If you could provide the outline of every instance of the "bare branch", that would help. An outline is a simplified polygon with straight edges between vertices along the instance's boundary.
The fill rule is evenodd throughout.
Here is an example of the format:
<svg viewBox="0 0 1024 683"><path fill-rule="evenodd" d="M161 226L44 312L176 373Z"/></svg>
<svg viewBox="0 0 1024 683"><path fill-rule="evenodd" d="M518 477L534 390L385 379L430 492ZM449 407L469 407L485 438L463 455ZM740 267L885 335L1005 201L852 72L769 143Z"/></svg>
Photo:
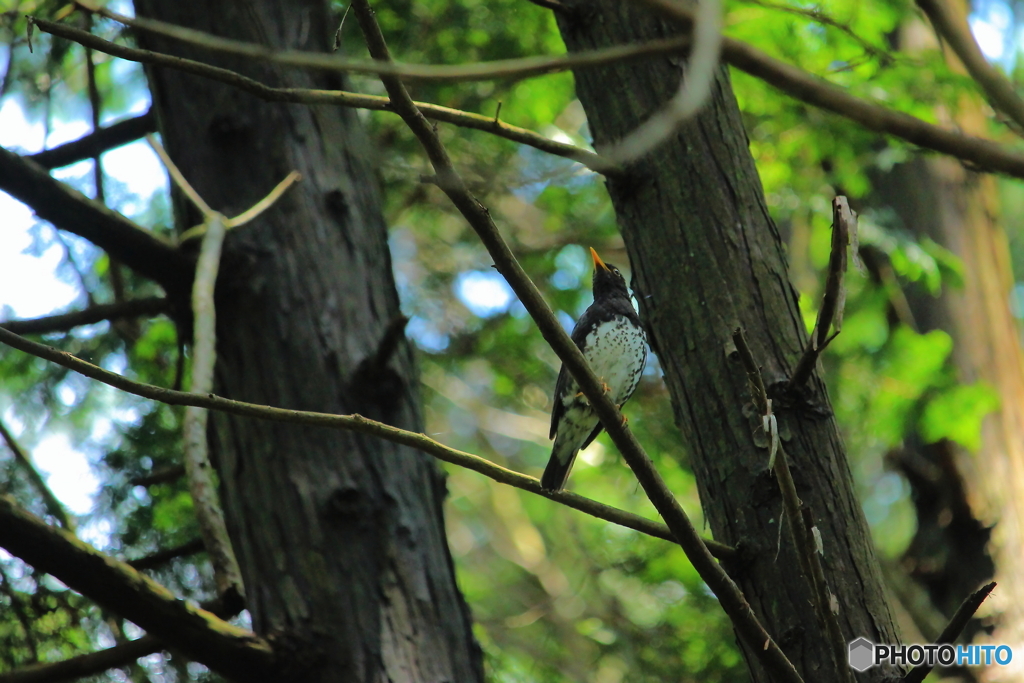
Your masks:
<svg viewBox="0 0 1024 683"><path fill-rule="evenodd" d="M246 91L268 101L308 104L323 104L381 111L391 111L389 98L348 92L289 88L274 88L229 70L194 61L154 52L125 47L101 39L88 33L71 27L37 19L40 30L88 45L95 49L126 60L168 67L221 82ZM577 161L597 171L604 169L608 165L597 154L565 143L560 143L528 130L498 121L490 117L426 103L416 103L428 118L468 128L484 131L559 156Z"/></svg>
<svg viewBox="0 0 1024 683"><path fill-rule="evenodd" d="M566 491L553 492L542 490L537 479L504 468L476 455L450 448L422 434L399 429L358 415L338 415L284 409L236 401L209 394L197 395L133 381L93 365L70 354L29 340L0 328L0 343L55 363L85 376L135 395L171 405L197 406L241 416L273 421L355 431L367 434L416 449L443 461L477 472L498 482L537 494L590 515L654 537L671 541L675 538L665 525L645 519L633 514ZM703 541L714 556L724 559L734 558L735 552L730 546L709 540Z"/></svg>
<svg viewBox="0 0 1024 683"><path fill-rule="evenodd" d="M392 100L393 106L422 144L433 166L439 185L477 233L495 263L495 267L506 279L540 329L542 334L572 374L649 497L698 572L717 597L739 633L751 646L765 668L781 681L801 681L799 673L761 625L736 585L709 553L692 524L640 445L627 428L620 412L603 390L602 384L587 365L582 353L572 342L501 236L488 211L468 190L458 174L432 126L417 108L399 78L383 77L382 81ZM354 0L352 5L364 34L371 56L382 61L390 60L389 52L367 0Z"/></svg>
<svg viewBox="0 0 1024 683"><path fill-rule="evenodd" d="M145 635L138 639L119 644L107 649L82 655L53 663L38 664L0 674L0 683L57 683L98 674L113 668L119 668L129 664L140 658L161 651L164 646L161 641L149 635Z"/></svg>
<svg viewBox="0 0 1024 683"><path fill-rule="evenodd" d="M996 581L987 584L966 598L934 644L947 644L955 641L971 619L996 586ZM933 667L922 663L903 676L902 683L921 683Z"/></svg>
<svg viewBox="0 0 1024 683"><path fill-rule="evenodd" d="M47 169L51 169L69 165L85 159L92 158L107 151L141 138L147 133L156 131L156 118L151 110L139 116L121 121L95 131L77 140L25 157Z"/></svg>
<svg viewBox="0 0 1024 683"><path fill-rule="evenodd" d="M238 628L208 612L178 599L165 588L126 564L100 552L68 533L50 526L21 508L9 496L0 496L0 546L39 570L49 573L73 589L92 599L103 607L131 621L168 645L180 650L189 657L230 678L249 681L276 681L275 661L269 644L251 632Z"/></svg>
<svg viewBox="0 0 1024 683"><path fill-rule="evenodd" d="M1014 122L1017 133L1024 131L1024 101L1019 96L1013 83L986 59L972 34L964 16L956 13L944 0L917 0L917 5L925 12L938 34L948 42L969 73L982 89L987 99L993 107L1007 115Z"/></svg>
<svg viewBox="0 0 1024 683"><path fill-rule="evenodd" d="M32 319L2 321L0 326L17 334L44 334L69 330L78 326L94 324L100 322L140 316L152 316L169 311L169 302L163 296L130 300L111 304L100 304L78 311Z"/></svg>
<svg viewBox="0 0 1024 683"><path fill-rule="evenodd" d="M153 279L169 292L185 291L193 271L193 264L190 257L118 213L54 179L40 166L0 146L0 190L7 192L33 209L40 218L51 222L54 226L85 238L143 276Z"/></svg>
<svg viewBox="0 0 1024 683"><path fill-rule="evenodd" d="M169 482L174 481L182 477L185 473L183 465L174 465L155 470L146 475L134 478L128 482L133 486L140 486L147 487Z"/></svg>
<svg viewBox="0 0 1024 683"><path fill-rule="evenodd" d="M902 112L896 111L852 95L844 89L798 68L775 59L745 43L726 37L722 43L722 61L768 83L790 97L837 114L876 132L900 138L919 147L955 157L969 164L977 170L1024 178L1024 155L993 141L944 129ZM125 59L162 65L226 82L254 93L266 100L345 106L392 111L388 99L335 91L272 88L229 71L192 61L112 44L73 28L36 18L35 23L42 31L63 37ZM494 122L493 118L426 104L417 104L428 118L485 131L564 157L574 159L599 172L608 172L607 163L593 153L553 142L531 132ZM687 37L636 46L622 46L618 59L612 54L601 54L585 66L671 54L685 54L690 43ZM664 11L686 27L691 25L692 17L687 10L671 0L641 0ZM571 68L566 61L560 68Z"/></svg>
<svg viewBox="0 0 1024 683"><path fill-rule="evenodd" d="M42 498L48 513L60 523L63 528L74 534L76 530L74 522L60 501L52 491L32 461L31 457L22 448L3 422L0 420L0 435L37 492Z"/></svg>
<svg viewBox="0 0 1024 683"><path fill-rule="evenodd" d="M623 139L601 153L617 164L624 164L646 155L674 135L679 126L698 112L709 97L718 68L722 34L722 8L720 0L702 0L697 6L693 35L693 46L677 94L661 109Z"/></svg>
<svg viewBox="0 0 1024 683"><path fill-rule="evenodd" d="M845 298L843 278L847 269L847 248L851 240L851 236L856 234L856 216L850 209L846 197L838 196L833 199L833 226L830 256L823 300L808 344L787 385L787 390L794 391L802 387L809 380L820 354L835 335L829 338L828 333L834 324L837 335L841 323Z"/></svg>
<svg viewBox="0 0 1024 683"><path fill-rule="evenodd" d="M198 538L181 545L156 552L150 555L133 560L126 561L126 564L137 570L143 570L150 569L161 566L173 559L190 556L202 552L205 548L203 540Z"/></svg>

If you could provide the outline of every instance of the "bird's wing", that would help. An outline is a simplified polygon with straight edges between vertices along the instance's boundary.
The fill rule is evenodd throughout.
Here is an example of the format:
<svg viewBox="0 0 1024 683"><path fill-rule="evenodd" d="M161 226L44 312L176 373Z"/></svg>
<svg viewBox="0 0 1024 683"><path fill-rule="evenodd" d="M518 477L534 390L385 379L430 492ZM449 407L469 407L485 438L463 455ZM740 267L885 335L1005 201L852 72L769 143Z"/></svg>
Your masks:
<svg viewBox="0 0 1024 683"><path fill-rule="evenodd" d="M569 384L575 382L563 364L560 369L556 383L554 393L549 439L555 439L558 424L565 411L565 406L560 398L569 390ZM582 351L586 337L597 322L592 308L588 308L575 325L570 336L575 345Z"/></svg>
<svg viewBox="0 0 1024 683"><path fill-rule="evenodd" d="M565 407L561 399L561 397L567 389L567 384L570 379L568 372L563 364L560 369L556 383L554 393L549 439L554 439L556 435L558 424L565 412Z"/></svg>

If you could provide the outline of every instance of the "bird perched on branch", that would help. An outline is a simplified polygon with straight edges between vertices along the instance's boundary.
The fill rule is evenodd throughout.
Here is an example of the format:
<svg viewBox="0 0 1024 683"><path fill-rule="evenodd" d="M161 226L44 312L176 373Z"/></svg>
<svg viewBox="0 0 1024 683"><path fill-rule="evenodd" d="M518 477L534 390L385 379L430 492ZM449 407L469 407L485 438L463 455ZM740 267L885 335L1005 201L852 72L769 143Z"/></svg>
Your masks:
<svg viewBox="0 0 1024 683"><path fill-rule="evenodd" d="M635 391L646 362L646 337L632 302L623 276L615 266L603 262L595 250L590 249L594 264L593 287L594 301L581 317L572 331L571 338L583 354L592 370L603 384L612 401L621 408ZM604 427L574 380L563 364L559 373L554 393L550 437L555 440L550 458L541 480L541 486L548 490L560 490L564 485L578 452L589 445Z"/></svg>

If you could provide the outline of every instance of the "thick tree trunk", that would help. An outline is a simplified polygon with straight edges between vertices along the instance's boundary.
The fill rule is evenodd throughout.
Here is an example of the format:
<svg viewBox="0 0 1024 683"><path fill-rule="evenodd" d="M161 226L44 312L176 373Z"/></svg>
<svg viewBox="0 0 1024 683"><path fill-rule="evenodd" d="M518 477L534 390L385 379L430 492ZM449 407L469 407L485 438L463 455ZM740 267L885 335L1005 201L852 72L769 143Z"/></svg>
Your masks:
<svg viewBox="0 0 1024 683"><path fill-rule="evenodd" d="M808 682L845 680L847 661L834 662L812 609L812 595L786 532L777 551L782 500L768 468L768 452L754 444L752 421L743 405L750 402L746 377L730 344L731 330L742 325L768 384L788 379L807 341L778 232L768 213L727 74L723 68L715 82L709 104L668 143L632 167L626 175L609 178L608 187L633 266L635 289L651 342L663 366L677 422L697 480L705 513L716 539L750 549L751 563L732 572L760 618ZM838 620L848 641L862 635L875 642L896 642L898 633L885 599L870 534L854 491L847 461L823 384L816 376L808 389L808 401L791 408L777 400L784 445L792 462L799 494L811 511L824 539L824 570L839 607ZM678 88L683 60L663 59L576 72L577 88L598 148L623 137L665 103ZM618 0L582 1L571 3L575 11L558 15L561 32L570 51L662 38L677 32L657 16ZM754 681L770 680L748 650L747 657ZM885 672L874 668L858 680L881 680Z"/></svg>
<svg viewBox="0 0 1024 683"><path fill-rule="evenodd" d="M421 430L417 375L411 349L401 334L384 363L372 363L399 311L384 225L364 131L351 111L264 103L229 87L171 71L151 74L161 130L170 153L199 193L215 208L230 216L250 206L294 168L304 180L259 221L228 233L218 287L218 390L232 398L284 407L338 413L357 412L408 429ZM254 628L290 656L284 679L311 681L482 681L481 653L472 636L470 616L456 585L443 523L444 478L431 459L415 451L357 434L217 416L211 433L229 528L243 572ZM227 2L138 0L138 14L238 39L283 48L326 51L331 24L322 0ZM280 87L341 87L338 81L223 57L145 35L146 47L216 63Z"/></svg>

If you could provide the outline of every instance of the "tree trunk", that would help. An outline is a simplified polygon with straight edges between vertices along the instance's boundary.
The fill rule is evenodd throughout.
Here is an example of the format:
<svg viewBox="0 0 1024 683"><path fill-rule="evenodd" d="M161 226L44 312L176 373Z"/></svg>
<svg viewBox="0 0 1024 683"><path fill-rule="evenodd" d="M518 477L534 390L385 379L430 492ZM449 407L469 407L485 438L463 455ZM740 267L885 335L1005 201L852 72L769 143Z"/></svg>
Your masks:
<svg viewBox="0 0 1024 683"><path fill-rule="evenodd" d="M211 206L230 216L252 205L294 168L304 177L270 212L227 236L217 294L218 336L217 390L230 398L297 409L362 414L406 429L422 430L415 362L399 325L389 327L401 315L367 137L353 112L342 109L266 103L226 86L173 71L158 70L150 76L165 145L191 183ZM444 477L430 458L410 449L350 432L292 426L218 415L210 432L229 529L244 576L253 627L287 655L283 679L310 681L482 681L481 653L472 636L469 611L457 589L443 522ZM322 0L230 2L138 0L139 14L245 41L286 48L327 52L331 23ZM144 34L145 47L222 65L275 86L340 88L340 79L225 57Z"/></svg>
<svg viewBox="0 0 1024 683"><path fill-rule="evenodd" d="M848 678L847 661L834 662L815 616L808 580L801 575L790 535L779 533L782 500L768 467L768 451L755 445L746 376L731 345L731 330L742 325L767 383L777 387L789 377L808 340L789 278L779 233L769 215L726 70L720 70L707 106L666 144L607 183L633 267L634 287L653 350L658 353L672 398L675 417L697 481L704 511L717 540L749 549L750 563L731 570L756 612L807 681L836 681ZM897 629L886 602L868 528L854 490L843 447L822 382L814 376L803 400L788 404L777 394L775 406L800 497L810 508L824 541L824 567L829 587L838 600L840 625L848 641L860 636L879 643L897 642ZM623 137L663 105L678 88L684 60L664 58L576 72L576 84L597 148ZM628 2L571 2L572 11L559 14L559 27L571 52L617 44L647 41L679 33L660 18ZM747 662L756 681L770 680L746 648ZM879 681L886 673L876 667L857 679Z"/></svg>

